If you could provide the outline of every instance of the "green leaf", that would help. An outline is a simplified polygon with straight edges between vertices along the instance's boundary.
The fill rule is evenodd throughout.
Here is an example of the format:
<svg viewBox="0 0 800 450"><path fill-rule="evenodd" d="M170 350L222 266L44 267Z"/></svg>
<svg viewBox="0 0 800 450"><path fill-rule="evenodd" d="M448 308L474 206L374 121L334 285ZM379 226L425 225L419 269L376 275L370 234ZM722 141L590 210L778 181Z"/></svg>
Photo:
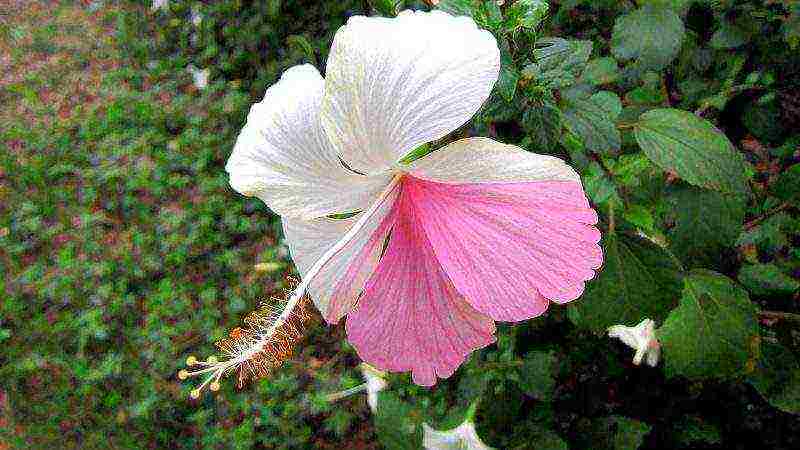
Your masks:
<svg viewBox="0 0 800 450"><path fill-rule="evenodd" d="M379 394L378 408L375 417L375 428L378 439L385 448L391 450L415 450L421 447L422 435L420 426L422 418L418 411L408 403L402 400L394 394L384 391Z"/></svg>
<svg viewBox="0 0 800 450"><path fill-rule="evenodd" d="M370 4L379 12L383 15L389 17L394 17L402 8L405 0L370 0Z"/></svg>
<svg viewBox="0 0 800 450"><path fill-rule="evenodd" d="M581 79L586 82L595 85L602 85L614 83L619 77L619 68L616 61L610 57L603 57L601 58L595 58L588 62L581 76Z"/></svg>
<svg viewBox="0 0 800 450"><path fill-rule="evenodd" d="M514 31L522 28L531 29L535 29L547 15L549 6L546 0L517 0L505 11L506 21L505 28L510 31Z"/></svg>
<svg viewBox="0 0 800 450"><path fill-rule="evenodd" d="M623 108L622 103L619 97L616 93L609 91L600 91L591 96L590 100L600 107L606 112L608 117L613 121L617 119L621 113Z"/></svg>
<svg viewBox="0 0 800 450"><path fill-rule="evenodd" d="M513 99L516 92L520 74L510 54L506 49L507 45L506 43L501 51L501 69L496 86L497 91L503 99L510 103Z"/></svg>
<svg viewBox="0 0 800 450"><path fill-rule="evenodd" d="M590 422L584 421L580 423L578 431L580 444L579 448L590 448L594 450L636 450L644 443L644 437L651 431L651 426L643 422L625 417L616 415L607 417L594 419Z"/></svg>
<svg viewBox="0 0 800 450"><path fill-rule="evenodd" d="M609 233L604 236L603 244L605 259L604 266L595 280L588 282L585 294L569 308L570 317L576 325L602 335L609 326L616 324L634 324L647 317L660 322L675 305L681 289L679 264L664 249L645 239Z"/></svg>
<svg viewBox="0 0 800 450"><path fill-rule="evenodd" d="M709 43L712 48L719 49L731 49L742 46L750 41L750 35L744 30L732 23L724 20L721 24L720 28L714 32Z"/></svg>
<svg viewBox="0 0 800 450"><path fill-rule="evenodd" d="M541 401L551 401L556 385L557 366L558 360L557 356L555 352L534 351L525 355L523 364L519 371L519 386L525 393Z"/></svg>
<svg viewBox="0 0 800 450"><path fill-rule="evenodd" d="M678 54L685 34L685 27L680 17L671 8L647 5L617 19L614 26L611 43L611 49L614 56L618 59L624 60L635 59L639 67L646 70L660 70L667 66Z"/></svg>
<svg viewBox="0 0 800 450"><path fill-rule="evenodd" d="M601 97L597 103L594 99L577 99L566 102L566 107L563 112L563 116L566 127L581 139L586 150L600 154L611 154L619 150L621 146L621 136L615 124L615 118L611 115L616 111L609 111L605 108L612 109L616 107L608 103L608 97Z"/></svg>
<svg viewBox="0 0 800 450"><path fill-rule="evenodd" d="M441 10L455 16L472 16L475 5L475 0L441 0L436 7Z"/></svg>
<svg viewBox="0 0 800 450"><path fill-rule="evenodd" d="M675 217L675 225L667 235L672 252L688 267L710 267L718 264L722 253L726 248L731 248L743 229L743 222L745 214L745 205L741 198L688 186L681 189L669 198L674 205Z"/></svg>
<svg viewBox="0 0 800 450"><path fill-rule="evenodd" d="M614 182L605 172L597 162L592 161L587 168L582 174L582 179L585 191L595 205L602 206L614 205L615 206L621 206L622 202L617 190ZM583 152L582 147L580 151L575 153L572 158L574 162ZM565 133L565 137L575 136L572 133ZM580 148L580 141L576 144Z"/></svg>
<svg viewBox="0 0 800 450"><path fill-rule="evenodd" d="M524 68L521 75L523 79L531 80L537 85L552 89L560 89L573 85L584 69L592 51L593 45L591 41L569 40L558 38L542 38L537 41L533 52L535 61Z"/></svg>
<svg viewBox="0 0 800 450"><path fill-rule="evenodd" d="M568 450L569 448L568 444L557 434L550 430L539 428L538 430L532 431L526 440L524 448L529 448L540 450ZM522 448L524 447L514 447L517 448Z"/></svg>
<svg viewBox="0 0 800 450"><path fill-rule="evenodd" d="M532 150L538 153L546 153L554 149L561 135L562 127L562 115L560 110L553 104L547 102L540 105L534 105L526 109L523 114L521 123L523 128L529 135L533 148Z"/></svg>
<svg viewBox="0 0 800 450"><path fill-rule="evenodd" d="M758 352L758 336L757 307L751 302L746 292L726 277L714 272L697 270L684 280L684 290L678 307L671 312L657 333L663 349L667 377L684 376L691 379L728 378L745 374L751 361Z"/></svg>
<svg viewBox="0 0 800 450"><path fill-rule="evenodd" d="M641 205L635 204L629 204L624 213L625 219L645 231L650 231L654 229L655 224L655 220L651 211L647 208Z"/></svg>
<svg viewBox="0 0 800 450"><path fill-rule="evenodd" d="M726 193L741 195L747 192L746 174L744 158L733 146L726 136L709 122L689 112L675 109L654 109L643 114L635 127L635 136L642 149L653 162L664 170L672 171L686 181L694 185Z"/></svg>
<svg viewBox="0 0 800 450"><path fill-rule="evenodd" d="M292 47L297 49L305 56L308 61L315 63L316 61L316 55L313 46L309 40L305 36L299 35L291 35L286 38L287 45L291 48Z"/></svg>
<svg viewBox="0 0 800 450"><path fill-rule="evenodd" d="M678 440L684 447L695 448L690 445L699 441L711 444L718 444L722 442L722 438L719 428L713 424L708 422L697 416L686 416L681 421L676 423L675 428L675 432Z"/></svg>
<svg viewBox="0 0 800 450"><path fill-rule="evenodd" d="M785 230L790 227L792 219L788 214L780 213L766 219L755 227L742 233L737 240L737 245L756 245L758 249L770 253L774 252L788 245L789 243Z"/></svg>
<svg viewBox="0 0 800 450"><path fill-rule="evenodd" d="M800 288L800 283L794 279L782 272L779 267L774 264L754 264L743 266L738 275L739 280L752 294L760 296L779 295L788 295L792 294Z"/></svg>
<svg viewBox="0 0 800 450"><path fill-rule="evenodd" d="M761 354L754 373L750 376L749 381L764 398L777 408L788 413L800 414L800 362L796 354L782 345L763 341L761 347Z"/></svg>
<svg viewBox="0 0 800 450"><path fill-rule="evenodd" d="M770 189L773 194L779 198L786 201L800 201L800 164L794 164L784 171L772 185Z"/></svg>

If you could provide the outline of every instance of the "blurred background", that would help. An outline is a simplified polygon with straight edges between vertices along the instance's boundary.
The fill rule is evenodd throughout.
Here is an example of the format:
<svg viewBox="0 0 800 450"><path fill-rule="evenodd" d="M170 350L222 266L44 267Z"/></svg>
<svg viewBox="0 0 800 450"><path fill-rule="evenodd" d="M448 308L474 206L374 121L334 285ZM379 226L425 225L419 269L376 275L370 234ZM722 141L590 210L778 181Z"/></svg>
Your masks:
<svg viewBox="0 0 800 450"><path fill-rule="evenodd" d="M746 379L756 368L726 379L668 377L659 369L633 367L629 348L602 335L603 325L580 322L595 312L553 307L546 317L515 326L499 326L497 344L478 352L451 378L431 390L414 386L407 375L392 375L375 416L362 393L329 403L327 395L362 384L358 357L346 341L343 326L329 327L315 314L295 357L270 377L237 390L230 379L220 392L189 400L190 384L175 377L188 355L203 357L262 300L281 293L294 269L283 241L279 219L259 200L242 197L230 188L223 167L250 108L286 68L308 61L322 70L334 32L353 14L392 15L401 8L431 9L432 1L288 0L40 1L0 0L0 432L0 450L23 448L336 448L340 449L419 448L422 421L444 430L459 424L468 405L479 401L476 424L483 441L494 447L552 449L759 448L800 448L798 365L787 368L791 382L777 401L772 384ZM781 359L795 361L800 270L800 221L797 206L800 106L800 8L791 1L674 1L686 29L683 48L658 69L618 65L609 49L618 18L650 2L551 0L546 19L515 15L514 2L441 1L440 8L469 13L500 37L504 68L494 96L475 120L456 134L490 136L531 150L568 157L581 172L588 192L604 218L616 207L619 227L628 225L670 245L686 267L710 267L740 282L759 308L779 312L758 322L767 341L781 342ZM675 236L675 200L685 188L642 158L588 152L607 134L578 125L559 92L580 84L611 92L622 102L621 122L657 105L670 104L713 119L747 159L754 195L731 225L725 220ZM532 68L534 42L545 35L578 41L557 66ZM655 197L653 179L677 189ZM615 146L624 148L633 139L624 131ZM608 302L622 294L605 292Z"/></svg>

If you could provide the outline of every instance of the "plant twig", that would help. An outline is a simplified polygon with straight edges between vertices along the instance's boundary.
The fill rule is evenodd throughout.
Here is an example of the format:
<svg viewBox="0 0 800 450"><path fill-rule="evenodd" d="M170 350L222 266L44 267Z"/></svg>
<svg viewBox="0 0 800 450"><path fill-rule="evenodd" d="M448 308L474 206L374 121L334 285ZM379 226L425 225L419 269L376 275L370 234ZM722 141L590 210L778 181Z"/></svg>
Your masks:
<svg viewBox="0 0 800 450"><path fill-rule="evenodd" d="M786 209L792 205L788 202L785 202L780 205L765 213L760 216L749 221L744 224L745 230L750 230L768 218Z"/></svg>
<svg viewBox="0 0 800 450"><path fill-rule="evenodd" d="M776 311L759 311L759 317L765 319L773 319L782 320L800 323L800 314L786 312Z"/></svg>

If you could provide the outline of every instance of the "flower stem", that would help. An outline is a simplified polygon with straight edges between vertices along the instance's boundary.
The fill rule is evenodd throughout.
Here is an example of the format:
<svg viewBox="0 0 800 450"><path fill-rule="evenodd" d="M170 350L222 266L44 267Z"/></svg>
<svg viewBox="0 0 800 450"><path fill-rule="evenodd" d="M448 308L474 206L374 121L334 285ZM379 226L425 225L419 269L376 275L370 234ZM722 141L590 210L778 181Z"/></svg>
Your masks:
<svg viewBox="0 0 800 450"><path fill-rule="evenodd" d="M800 314L791 313L778 311L767 311L763 310L759 312L759 317L766 319L775 319L795 322L800 323Z"/></svg>

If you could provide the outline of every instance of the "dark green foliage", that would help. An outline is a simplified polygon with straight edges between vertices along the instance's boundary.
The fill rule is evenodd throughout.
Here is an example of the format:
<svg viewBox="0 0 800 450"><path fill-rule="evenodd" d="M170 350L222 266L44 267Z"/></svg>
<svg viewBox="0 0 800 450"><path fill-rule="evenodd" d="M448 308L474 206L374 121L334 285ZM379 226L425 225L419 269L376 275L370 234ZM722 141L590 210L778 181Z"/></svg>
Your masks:
<svg viewBox="0 0 800 450"><path fill-rule="evenodd" d="M658 336L664 349L665 369L668 377L683 376L694 379L736 377L752 370L752 361L758 357L758 339L757 308L750 300L746 292L724 276L710 271L696 271L684 279L684 289L679 306L672 311L659 329Z"/></svg>
<svg viewBox="0 0 800 450"><path fill-rule="evenodd" d="M52 14L75 21L40 24L14 10L15 23L0 22L0 42L10 49L12 75L0 81L0 448L420 448L423 422L441 430L457 427L472 408L478 433L489 446L512 449L734 448L758 435L765 449L800 447L799 395L800 177L800 5L772 1L570 0L440 0L437 8L471 18L498 38L503 66L494 93L474 119L448 139L414 150L418 157L459 136L478 135L566 159L581 175L587 193L600 216L605 263L580 299L565 308L554 304L544 316L519 324L498 324L497 343L474 353L452 377L430 390L412 385L409 375L390 375L376 415L371 413L362 394L330 404L325 395L359 385L358 357L345 340L344 329L313 320L296 356L267 379L236 390L229 379L218 394L189 401L190 384L175 377L188 354L203 356L261 300L280 293L294 269L283 245L279 220L259 201L238 196L230 187L223 167L250 108L289 66L310 62L323 71L333 34L352 14L394 15L403 8L430 9L430 2L406 0L264 0L170 1L167 10L149 11L150 1L60 2ZM658 368L632 366L631 349L602 335L611 324L634 325L646 317L656 320L664 354ZM67 37L82 36L92 13L92 25L110 34L77 48ZM77 79L35 68L53 54L62 65L78 71ZM187 65L210 69L210 83L204 91L192 87ZM90 66L103 59L96 85L80 71ZM62 92L73 100L64 106L49 95ZM203 16L197 25L190 20L193 8ZM89 91L67 91L69 82Z"/></svg>
<svg viewBox="0 0 800 450"><path fill-rule="evenodd" d="M588 285L587 290L581 301L570 307L570 316L577 325L602 335L610 325L619 324L633 326L645 317L661 322L675 305L681 288L680 279L680 265L662 248L646 239L613 233L609 233L604 238L605 267L596 280Z"/></svg>

